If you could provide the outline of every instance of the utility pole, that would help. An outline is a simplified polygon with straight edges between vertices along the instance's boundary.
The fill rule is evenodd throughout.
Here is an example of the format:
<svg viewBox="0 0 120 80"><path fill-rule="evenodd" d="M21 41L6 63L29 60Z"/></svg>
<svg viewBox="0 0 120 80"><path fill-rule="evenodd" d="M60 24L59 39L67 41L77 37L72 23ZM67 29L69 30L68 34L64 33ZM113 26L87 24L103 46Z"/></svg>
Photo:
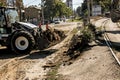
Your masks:
<svg viewBox="0 0 120 80"><path fill-rule="evenodd" d="M90 21L90 0L87 0L87 2L88 14L87 22L89 25Z"/></svg>

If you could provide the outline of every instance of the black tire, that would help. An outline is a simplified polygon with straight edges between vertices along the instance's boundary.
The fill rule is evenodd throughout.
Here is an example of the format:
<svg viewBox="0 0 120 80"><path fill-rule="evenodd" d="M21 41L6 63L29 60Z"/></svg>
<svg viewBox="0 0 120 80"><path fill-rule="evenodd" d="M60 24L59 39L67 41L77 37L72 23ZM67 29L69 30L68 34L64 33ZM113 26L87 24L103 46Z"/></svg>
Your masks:
<svg viewBox="0 0 120 80"><path fill-rule="evenodd" d="M11 45L11 40L12 36L18 31L15 31L15 32L8 36L7 42L7 46L6 44L8 50L12 50Z"/></svg>
<svg viewBox="0 0 120 80"><path fill-rule="evenodd" d="M10 35L7 40L7 45L6 46L8 50L11 50L11 43L10 45L11 41Z"/></svg>
<svg viewBox="0 0 120 80"><path fill-rule="evenodd" d="M28 32L24 31L20 31L16 33L12 36L11 41L11 45L12 51L16 52L14 53L26 54L30 53L30 52L33 48L35 44L35 40L33 36Z"/></svg>

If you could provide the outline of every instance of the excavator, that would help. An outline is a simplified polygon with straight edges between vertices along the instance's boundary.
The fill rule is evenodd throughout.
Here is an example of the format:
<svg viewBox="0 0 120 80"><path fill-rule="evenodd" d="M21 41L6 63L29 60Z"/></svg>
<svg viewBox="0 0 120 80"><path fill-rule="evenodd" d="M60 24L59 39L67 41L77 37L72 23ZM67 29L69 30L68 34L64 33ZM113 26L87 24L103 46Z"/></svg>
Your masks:
<svg viewBox="0 0 120 80"><path fill-rule="evenodd" d="M111 13L110 11L111 15L111 18L112 22L118 22L120 19L120 0L112 0L111 3Z"/></svg>
<svg viewBox="0 0 120 80"><path fill-rule="evenodd" d="M56 42L54 41L58 42L58 40L59 40L61 39L57 39L61 36L62 36L63 32L54 29L54 30L47 29L46 31L41 30L41 28L37 26L30 23L20 22L19 19L18 13L16 9L11 7L0 7L0 44L1 46L5 46L9 49L16 53L24 54L29 53L34 49L37 49L42 50L49 47L52 44Z"/></svg>

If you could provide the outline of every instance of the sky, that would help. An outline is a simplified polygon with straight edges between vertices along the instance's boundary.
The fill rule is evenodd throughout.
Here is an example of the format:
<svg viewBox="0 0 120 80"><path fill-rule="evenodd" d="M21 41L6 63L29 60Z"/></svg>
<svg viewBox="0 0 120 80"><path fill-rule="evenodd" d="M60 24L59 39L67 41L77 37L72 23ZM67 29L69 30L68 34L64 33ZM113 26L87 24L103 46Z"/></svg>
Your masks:
<svg viewBox="0 0 120 80"><path fill-rule="evenodd" d="M23 0L24 5L26 6L33 5L37 5L41 3L41 0ZM79 6L81 6L81 2L82 4L83 0L73 0L73 9L75 9ZM63 1L65 2L66 0Z"/></svg>

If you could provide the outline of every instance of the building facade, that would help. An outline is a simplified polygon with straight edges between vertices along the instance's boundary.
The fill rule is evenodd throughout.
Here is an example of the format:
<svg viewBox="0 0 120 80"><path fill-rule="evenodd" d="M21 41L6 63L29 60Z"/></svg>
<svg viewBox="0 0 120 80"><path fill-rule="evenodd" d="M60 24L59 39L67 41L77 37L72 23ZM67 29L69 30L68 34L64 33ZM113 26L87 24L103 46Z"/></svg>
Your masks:
<svg viewBox="0 0 120 80"><path fill-rule="evenodd" d="M97 16L102 14L102 9L101 5L93 5L92 8L92 16Z"/></svg>
<svg viewBox="0 0 120 80"><path fill-rule="evenodd" d="M73 1L71 0L66 0L66 5L73 10Z"/></svg>
<svg viewBox="0 0 120 80"><path fill-rule="evenodd" d="M41 9L39 7L31 6L30 7L24 8L25 12L25 19L30 22L36 25L37 24L39 23L37 22L41 20Z"/></svg>

